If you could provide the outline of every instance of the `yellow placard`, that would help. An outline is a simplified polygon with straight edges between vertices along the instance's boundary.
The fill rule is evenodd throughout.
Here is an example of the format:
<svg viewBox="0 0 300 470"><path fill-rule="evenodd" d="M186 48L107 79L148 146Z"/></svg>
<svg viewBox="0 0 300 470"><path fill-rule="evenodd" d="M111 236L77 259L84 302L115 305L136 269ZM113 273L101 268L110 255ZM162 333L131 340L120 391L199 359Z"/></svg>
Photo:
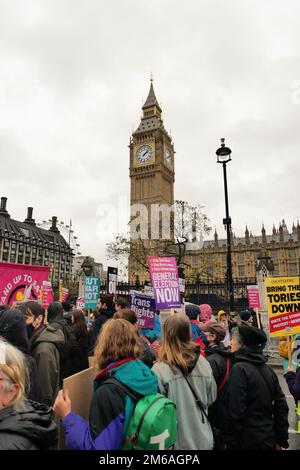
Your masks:
<svg viewBox="0 0 300 470"><path fill-rule="evenodd" d="M270 336L275 337L292 335L300 333L300 277L282 277L266 278L265 281L266 296L270 330Z"/></svg>

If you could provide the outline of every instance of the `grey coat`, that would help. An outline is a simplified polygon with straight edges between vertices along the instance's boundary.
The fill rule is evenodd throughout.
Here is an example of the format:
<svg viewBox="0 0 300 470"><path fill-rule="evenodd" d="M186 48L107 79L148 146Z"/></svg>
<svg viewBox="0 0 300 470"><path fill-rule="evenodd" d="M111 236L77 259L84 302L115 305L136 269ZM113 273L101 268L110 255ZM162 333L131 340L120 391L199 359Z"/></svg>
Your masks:
<svg viewBox="0 0 300 470"><path fill-rule="evenodd" d="M170 366L162 362L156 362L152 369L158 378L158 383L160 392L176 403L177 415L177 437L175 449L182 450L211 450L213 447L213 436L210 424L196 403L193 394L188 385L183 375L179 370L176 374L171 370ZM193 370L188 374L188 379L197 397L201 402L206 413L208 413L208 407L216 400L217 394L217 389L209 362L200 355Z"/></svg>

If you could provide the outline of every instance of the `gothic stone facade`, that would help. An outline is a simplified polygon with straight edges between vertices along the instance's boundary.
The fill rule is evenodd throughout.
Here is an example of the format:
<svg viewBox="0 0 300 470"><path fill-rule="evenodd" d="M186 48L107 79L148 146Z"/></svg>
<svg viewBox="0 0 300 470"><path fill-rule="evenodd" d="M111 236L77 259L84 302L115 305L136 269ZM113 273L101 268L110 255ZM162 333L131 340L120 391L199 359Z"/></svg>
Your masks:
<svg viewBox="0 0 300 470"><path fill-rule="evenodd" d="M256 273L256 261L258 256L262 249L266 250L274 264L273 276L294 276L300 274L300 226L298 221L297 227L293 224L291 232L288 232L284 219L277 230L273 225L272 235L267 235L263 226L261 236L253 236L246 227L245 237L241 237L232 236L232 257L233 277L234 281L246 279L255 279ZM213 241L205 241L203 248L194 251L192 250L187 253L185 261L191 266L185 270L187 279L192 281L199 273L202 282L222 282L225 278L226 271L227 239L219 239L216 232Z"/></svg>

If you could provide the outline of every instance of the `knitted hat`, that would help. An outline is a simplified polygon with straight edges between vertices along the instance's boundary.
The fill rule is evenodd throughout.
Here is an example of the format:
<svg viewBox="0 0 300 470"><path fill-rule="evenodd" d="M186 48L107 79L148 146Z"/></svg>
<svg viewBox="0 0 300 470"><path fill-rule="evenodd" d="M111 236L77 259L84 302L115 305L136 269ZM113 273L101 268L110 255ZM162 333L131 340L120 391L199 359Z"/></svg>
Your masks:
<svg viewBox="0 0 300 470"><path fill-rule="evenodd" d="M0 313L0 336L1 336L14 346L21 350L24 353L29 353L29 342L27 334L26 323L23 314L19 310L13 309L9 309L5 311Z"/></svg>
<svg viewBox="0 0 300 470"><path fill-rule="evenodd" d="M199 306L198 306L194 304L189 304L185 305L185 312L187 316L188 316L190 320L197 320L199 313L200 313Z"/></svg>
<svg viewBox="0 0 300 470"><path fill-rule="evenodd" d="M246 321L248 321L252 315L250 311L249 310L245 310L240 312L240 316L241 320Z"/></svg>
<svg viewBox="0 0 300 470"><path fill-rule="evenodd" d="M204 332L208 332L215 335L216 337L216 342L219 343L225 339L226 333L225 329L220 323L214 322L213 322L205 324L202 328L203 333Z"/></svg>
<svg viewBox="0 0 300 470"><path fill-rule="evenodd" d="M238 328L239 334L244 345L247 346L258 346L266 342L267 340L266 334L261 330L255 327L244 325L239 325Z"/></svg>
<svg viewBox="0 0 300 470"><path fill-rule="evenodd" d="M199 306L200 312L200 320L205 323L211 321L212 311L212 309L210 305L206 304L202 304Z"/></svg>

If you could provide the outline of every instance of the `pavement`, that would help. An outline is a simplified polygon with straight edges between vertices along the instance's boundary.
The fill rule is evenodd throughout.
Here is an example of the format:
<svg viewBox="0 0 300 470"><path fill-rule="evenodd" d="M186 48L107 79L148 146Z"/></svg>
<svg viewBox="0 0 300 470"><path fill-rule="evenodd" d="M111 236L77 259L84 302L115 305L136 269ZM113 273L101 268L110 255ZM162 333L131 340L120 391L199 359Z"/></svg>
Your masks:
<svg viewBox="0 0 300 470"><path fill-rule="evenodd" d="M297 418L296 414L295 409L296 408L294 399L290 393L287 385L283 375L283 370L281 365L277 365L275 366L270 364L273 369L276 373L278 377L281 386L286 398L289 408L289 446L290 444L289 450L300 450L300 434L298 434L296 430L297 428Z"/></svg>

